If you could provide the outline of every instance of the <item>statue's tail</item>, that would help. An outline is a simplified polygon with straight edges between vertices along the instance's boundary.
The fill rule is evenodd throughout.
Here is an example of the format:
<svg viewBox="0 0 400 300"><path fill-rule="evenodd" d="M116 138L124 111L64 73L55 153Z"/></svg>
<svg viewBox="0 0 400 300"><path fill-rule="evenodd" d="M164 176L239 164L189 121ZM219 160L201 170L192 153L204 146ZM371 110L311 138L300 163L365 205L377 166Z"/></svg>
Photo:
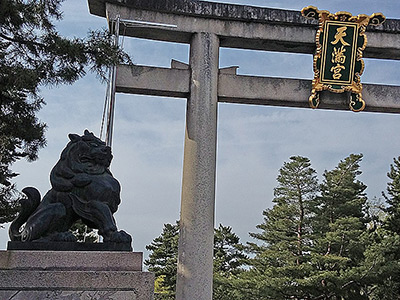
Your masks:
<svg viewBox="0 0 400 300"><path fill-rule="evenodd" d="M21 234L20 229L23 224L27 221L29 217L36 209L39 206L41 198L40 192L34 187L25 187L22 191L27 197L20 200L21 208L20 212L16 218L11 224L9 230L9 236L11 241L21 241Z"/></svg>

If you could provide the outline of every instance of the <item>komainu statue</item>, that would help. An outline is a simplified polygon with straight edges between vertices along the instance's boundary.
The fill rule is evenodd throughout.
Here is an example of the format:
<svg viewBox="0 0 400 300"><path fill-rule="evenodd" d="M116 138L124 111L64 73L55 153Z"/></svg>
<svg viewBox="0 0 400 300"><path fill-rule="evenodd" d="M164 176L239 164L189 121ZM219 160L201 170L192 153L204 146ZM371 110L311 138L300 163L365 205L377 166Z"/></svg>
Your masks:
<svg viewBox="0 0 400 300"><path fill-rule="evenodd" d="M50 179L52 187L42 199L38 190L32 187L28 187L23 190L27 197L21 200L21 210L18 216L11 224L9 234L11 241L44 241L76 241L75 237L69 230L72 225L80 219L83 223L92 228L98 229L105 242L129 243L133 240L130 235L123 231L118 231L113 215L117 210L120 200L120 185L110 172L109 167L112 159L111 148L86 129L83 136L69 134L70 141L62 152L59 160L51 172Z"/></svg>

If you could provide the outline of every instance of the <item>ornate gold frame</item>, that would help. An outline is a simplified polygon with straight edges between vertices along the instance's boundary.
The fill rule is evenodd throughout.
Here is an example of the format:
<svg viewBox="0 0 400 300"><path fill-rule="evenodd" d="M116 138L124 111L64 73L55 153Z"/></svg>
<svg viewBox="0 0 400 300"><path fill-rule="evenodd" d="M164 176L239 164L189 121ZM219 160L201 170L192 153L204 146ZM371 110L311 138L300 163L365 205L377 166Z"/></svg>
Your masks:
<svg viewBox="0 0 400 300"><path fill-rule="evenodd" d="M333 14L325 10L319 11L315 6L310 6L303 8L301 12L303 16L309 19L315 19L319 20L319 26L316 35L316 51L314 55L313 65L314 73L314 78L312 82L312 91L309 100L310 106L313 108L317 108L320 102L320 92L326 90L336 93L350 92L349 106L352 111L362 111L365 107L365 102L362 98L362 86L360 78L364 70L363 51L367 44L367 38L365 33L367 25L374 25L374 26L382 24L386 18L382 13L376 13L369 16L362 14L354 17L350 12L341 11ZM350 25L357 24L357 37L362 44L360 45L356 44L355 55L354 55L356 61L351 63L358 63L359 70L353 74L349 84L328 84L321 82L321 65L324 58L323 47L323 41L321 41L321 37L324 33L325 23L328 21L334 21Z"/></svg>

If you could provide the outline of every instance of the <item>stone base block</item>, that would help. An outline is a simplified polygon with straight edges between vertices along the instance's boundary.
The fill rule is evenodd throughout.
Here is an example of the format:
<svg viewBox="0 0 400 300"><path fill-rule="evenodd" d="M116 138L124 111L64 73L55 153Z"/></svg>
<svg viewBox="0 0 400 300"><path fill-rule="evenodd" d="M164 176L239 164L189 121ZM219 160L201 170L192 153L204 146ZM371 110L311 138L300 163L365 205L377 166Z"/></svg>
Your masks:
<svg viewBox="0 0 400 300"><path fill-rule="evenodd" d="M147 272L142 272L142 253L115 252L53 251L0 251L0 300L42 300L46 299L59 300L153 300L154 286L154 274Z"/></svg>
<svg viewBox="0 0 400 300"><path fill-rule="evenodd" d="M83 251L0 251L0 270L28 270L32 271L45 270L56 270L92 271L142 271L142 264L143 256L141 252L100 252L91 251L87 252Z"/></svg>
<svg viewBox="0 0 400 300"><path fill-rule="evenodd" d="M30 251L34 250L43 251L119 251L119 252L123 251L132 252L132 248L131 243L115 243L111 242L105 243L90 243L68 242L27 242L13 241L9 241L7 246L7 250L25 250Z"/></svg>
<svg viewBox="0 0 400 300"><path fill-rule="evenodd" d="M143 299L138 297L136 293L132 291L16 291L0 291L0 299L9 300L75 300L117 300L130 300Z"/></svg>

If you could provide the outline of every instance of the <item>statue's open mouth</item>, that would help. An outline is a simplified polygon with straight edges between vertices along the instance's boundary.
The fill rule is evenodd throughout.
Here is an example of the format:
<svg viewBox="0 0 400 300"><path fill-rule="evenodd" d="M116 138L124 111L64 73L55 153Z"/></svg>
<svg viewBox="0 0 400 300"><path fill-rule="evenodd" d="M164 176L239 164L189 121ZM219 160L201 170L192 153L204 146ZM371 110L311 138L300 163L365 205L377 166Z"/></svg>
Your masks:
<svg viewBox="0 0 400 300"><path fill-rule="evenodd" d="M108 167L110 163L110 159L109 156L105 155L96 155L95 157L84 155L82 155L79 159L80 162L83 163L90 163L99 165Z"/></svg>
<svg viewBox="0 0 400 300"><path fill-rule="evenodd" d="M83 155L83 157L82 155L79 159L81 163L93 162L93 158L92 158L88 156Z"/></svg>

